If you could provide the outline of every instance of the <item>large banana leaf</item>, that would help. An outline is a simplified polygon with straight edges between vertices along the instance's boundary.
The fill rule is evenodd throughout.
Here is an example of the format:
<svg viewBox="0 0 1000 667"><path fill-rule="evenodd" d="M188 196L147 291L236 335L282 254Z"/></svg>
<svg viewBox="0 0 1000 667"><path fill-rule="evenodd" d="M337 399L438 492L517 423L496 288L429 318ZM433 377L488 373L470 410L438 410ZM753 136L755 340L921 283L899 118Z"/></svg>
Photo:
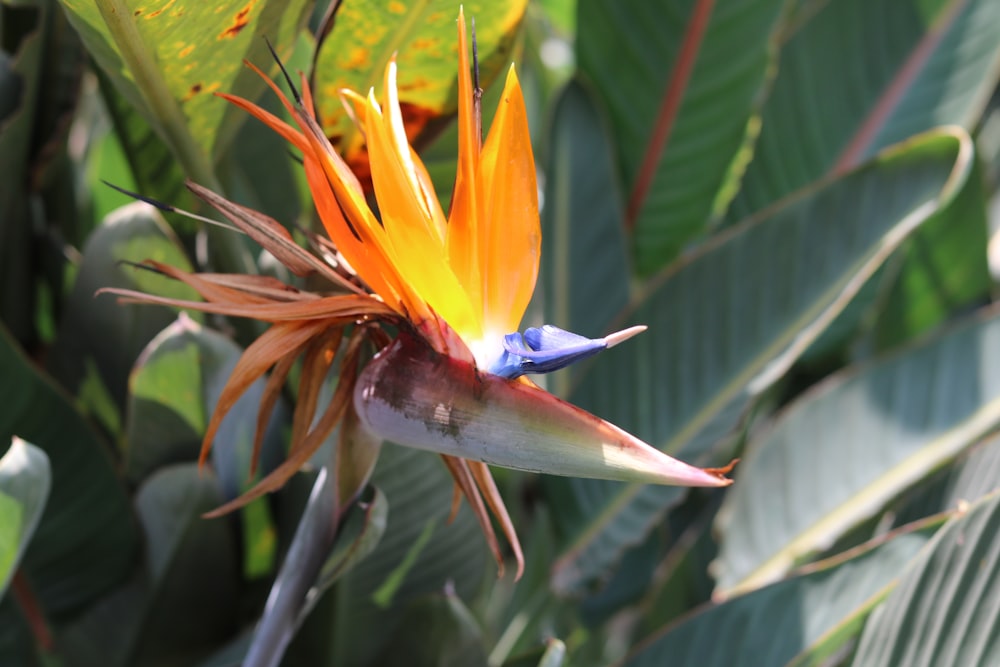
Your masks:
<svg viewBox="0 0 1000 667"><path fill-rule="evenodd" d="M136 556L137 537L124 487L115 474L108 447L93 431L65 393L35 368L4 329L0 328L0 406L0 438L8 442L15 433L43 450L51 462L51 494L33 539L24 555L23 566L46 613L57 616L78 610L126 576Z"/></svg>
<svg viewBox="0 0 1000 667"><path fill-rule="evenodd" d="M572 396L574 401L648 440L669 454L690 458L703 454L733 430L754 395L783 373L900 243L954 194L968 176L972 151L968 136L959 130L930 133L898 146L842 178L816 184L769 213L712 242L659 277L634 302L622 324L649 324L650 332L597 358ZM586 520L566 528L577 535L555 566L555 586L568 591L605 572L627 546L637 544L669 505L682 495L679 489L569 480L559 486L572 495Z"/></svg>
<svg viewBox="0 0 1000 667"><path fill-rule="evenodd" d="M907 568L896 588L868 620L852 664L858 667L896 666L929 667L937 665L988 666L1000 663L1000 633L998 627L1000 596L1000 541L997 536L1000 525L1000 494L993 494L951 521L937 534L923 554Z"/></svg>
<svg viewBox="0 0 1000 667"><path fill-rule="evenodd" d="M726 500L719 522L723 545L717 571L720 589L728 593L753 588L780 576L799 559L828 546L848 528L879 511L888 501L944 464L1000 423L1000 333L1000 314L982 314L945 335L860 371L828 382L789 408L772 429L750 444L737 481Z"/></svg>
<svg viewBox="0 0 1000 667"><path fill-rule="evenodd" d="M1000 4L992 0L839 0L800 7L783 31L778 74L761 116L760 136L739 193L728 215L733 220L742 219L831 171L844 171L889 145L942 124L957 124L972 130L1000 76Z"/></svg>
<svg viewBox="0 0 1000 667"><path fill-rule="evenodd" d="M705 230L714 210L732 196L731 172L742 160L741 149L754 133L753 116L761 100L776 48L778 26L785 0L711 0L657 1L582 0L579 6L577 48L580 69L592 80L609 111L618 147L620 169L629 197L626 222L635 232L634 250L639 271L647 275L669 262L693 238Z"/></svg>
<svg viewBox="0 0 1000 667"><path fill-rule="evenodd" d="M628 264L621 196L616 175L612 145L605 120L601 115L589 90L580 80L569 83L555 101L549 126L546 162L545 203L542 212L543 235L540 296L546 322L589 336L605 335L616 314L628 301L630 268ZM560 396L568 392L569 371L549 377L548 389Z"/></svg>
<svg viewBox="0 0 1000 667"><path fill-rule="evenodd" d="M642 667L667 664L694 665L702 667L783 667L794 663L797 657L832 643L838 644L858 631L862 622L876 604L892 589L901 570L916 557L943 521L939 519L866 546L847 557L840 557L819 563L807 572L718 605L711 606L679 622L663 628L661 632L647 640L624 663L624 667Z"/></svg>
<svg viewBox="0 0 1000 667"><path fill-rule="evenodd" d="M176 155L189 176L206 184L213 182L212 161L225 150L246 115L212 96L217 90L255 99L265 84L241 63L245 58L262 67L271 67L264 36L282 53L287 54L300 29L309 3L305 0L266 0L258 3L241 0L208 3L190 2L153 3L142 0L62 0L63 8L95 60L130 104L153 125Z"/></svg>

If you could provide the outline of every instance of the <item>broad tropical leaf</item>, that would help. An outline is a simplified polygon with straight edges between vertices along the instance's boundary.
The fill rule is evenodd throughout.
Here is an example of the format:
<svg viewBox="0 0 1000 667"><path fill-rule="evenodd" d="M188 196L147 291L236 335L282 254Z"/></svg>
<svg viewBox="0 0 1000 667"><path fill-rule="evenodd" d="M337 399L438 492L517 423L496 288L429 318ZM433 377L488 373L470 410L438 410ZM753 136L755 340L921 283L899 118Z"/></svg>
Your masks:
<svg viewBox="0 0 1000 667"><path fill-rule="evenodd" d="M795 663L796 657L826 643L856 634L873 607L892 589L901 570L918 556L942 521L938 519L924 524L920 529L904 531L866 546L847 556L824 561L797 576L703 610L677 623L669 625L645 642L624 663L623 667L650 667L663 664L696 665L703 667L781 667Z"/></svg>
<svg viewBox="0 0 1000 667"><path fill-rule="evenodd" d="M229 105L221 104L211 93L218 91L254 98L263 90L263 82L242 64L243 59L262 64L269 62L265 35L280 53L288 53L302 25L308 3L304 0L227 1L210 3L131 0L61 0L68 17L94 58L125 98L158 130L191 178L208 183L212 178L212 162L227 146L246 115Z"/></svg>
<svg viewBox="0 0 1000 667"><path fill-rule="evenodd" d="M1000 659L997 604L1000 599L1000 541L996 538L1000 527L1000 495L994 494L953 519L937 534L923 554L907 568L898 585L867 622L852 664L858 667L909 665L916 667L939 665L987 666L997 664Z"/></svg>
<svg viewBox="0 0 1000 667"><path fill-rule="evenodd" d="M787 409L771 430L750 444L736 483L725 502L718 526L722 535L722 550L717 569L720 590L728 594L757 587L779 577L800 559L828 546L851 526L879 511L888 501L944 464L1000 424L1000 358L993 352L1000 348L1000 315L994 312L978 316L942 336L861 370L829 381Z"/></svg>
<svg viewBox="0 0 1000 667"><path fill-rule="evenodd" d="M556 100L550 124L545 187L545 205L542 211L543 239L541 273L542 289L539 293L547 322L587 336L599 336L607 333L615 315L628 302L630 269L628 264L621 194L619 190L610 135L590 93L582 82L575 80L569 83ZM558 395L566 395L570 371L552 377L546 388Z"/></svg>
<svg viewBox="0 0 1000 667"><path fill-rule="evenodd" d="M572 396L573 401L651 442L668 454L690 459L704 453L733 430L754 395L780 376L900 243L955 194L970 170L971 144L963 131L930 133L898 146L845 177L812 186L770 213L714 241L655 280L629 310L624 324L648 324L651 331L597 359ZM668 505L680 498L682 491L669 487L628 486L572 480L568 482L587 521L568 530L578 535L555 567L555 586L569 591L605 572L627 546L637 544Z"/></svg>
<svg viewBox="0 0 1000 667"><path fill-rule="evenodd" d="M993 0L839 0L801 8L785 28L777 77L761 116L761 133L738 195L729 213L730 220L741 220L830 172L844 172L891 144L945 123L973 129L1000 76L1000 44L995 37L1000 31L1000 5Z"/></svg>
<svg viewBox="0 0 1000 667"><path fill-rule="evenodd" d="M594 84L609 112L618 146L618 161L628 197L627 224L635 233L633 249L640 273L647 275L668 264L691 239L704 232L714 213L732 194L733 185L727 181L743 147L755 131L751 120L762 98L776 47L778 26L785 0L703 0L632 2L613 0L581 0L578 18L577 54L581 69Z"/></svg>
<svg viewBox="0 0 1000 667"><path fill-rule="evenodd" d="M95 297L97 289L113 286L148 290L153 293L182 298L195 298L195 293L190 288L150 272L131 267L122 263L152 259L189 270L190 265L176 238L157 210L145 203L135 202L113 212L89 238L85 246L72 290L65 303L58 337L49 355L48 366L54 377L80 397L83 405L111 432L117 434L121 429L121 413L126 401L128 378L135 360L150 340L174 320L175 314L166 309L119 305L109 296Z"/></svg>
<svg viewBox="0 0 1000 667"><path fill-rule="evenodd" d="M58 615L78 610L126 576L137 554L137 537L124 487L116 476L109 454L109 446L96 435L65 393L37 370L21 352L6 330L0 327L0 406L0 439L7 441L16 434L43 450L51 463L51 493L35 535L24 556L23 567L33 582L39 599L47 613Z"/></svg>

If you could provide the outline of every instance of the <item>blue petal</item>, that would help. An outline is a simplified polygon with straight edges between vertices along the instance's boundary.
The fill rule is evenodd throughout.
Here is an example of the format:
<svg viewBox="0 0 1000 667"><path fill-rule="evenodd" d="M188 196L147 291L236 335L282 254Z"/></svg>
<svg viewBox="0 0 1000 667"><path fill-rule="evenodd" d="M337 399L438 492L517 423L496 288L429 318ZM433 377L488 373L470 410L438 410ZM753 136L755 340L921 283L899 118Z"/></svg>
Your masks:
<svg viewBox="0 0 1000 667"><path fill-rule="evenodd" d="M504 351L500 358L490 367L490 372L511 379L530 373L548 373L565 367L575 362L595 354L608 347L606 338L589 339L551 325L545 325L539 328L528 328L522 335L516 332L505 336L503 341Z"/></svg>

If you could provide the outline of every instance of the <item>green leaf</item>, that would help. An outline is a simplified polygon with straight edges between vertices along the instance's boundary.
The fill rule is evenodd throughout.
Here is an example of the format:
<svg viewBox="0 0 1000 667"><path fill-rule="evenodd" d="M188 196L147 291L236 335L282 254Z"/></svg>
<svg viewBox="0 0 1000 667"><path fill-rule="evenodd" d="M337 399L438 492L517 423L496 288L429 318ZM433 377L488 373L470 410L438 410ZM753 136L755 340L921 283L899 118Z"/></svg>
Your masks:
<svg viewBox="0 0 1000 667"><path fill-rule="evenodd" d="M874 338L878 349L888 349L918 336L968 308L988 300L992 285L987 263L988 227L982 169L977 159L967 182L953 201L919 230L907 245L898 278L883 298L875 325Z"/></svg>
<svg viewBox="0 0 1000 667"><path fill-rule="evenodd" d="M168 142L190 177L207 184L211 182L212 161L225 150L246 114L215 98L211 93L221 91L253 99L264 89L264 82L242 65L243 58L263 67L271 62L263 36L267 37L279 53L287 53L305 19L306 0L265 0L257 3L240 0L210 3L182 2L165 6L137 1L111 0L97 3L81 0L61 0L67 15L97 63L134 108L140 111Z"/></svg>
<svg viewBox="0 0 1000 667"><path fill-rule="evenodd" d="M996 538L1000 527L1000 494L995 494L950 521L934 538L920 557L907 568L896 588L867 621L852 665L869 667L908 665L940 665L986 666L1000 663L1000 635L997 631L997 603L1000 598L1000 541Z"/></svg>
<svg viewBox="0 0 1000 667"><path fill-rule="evenodd" d="M541 268L542 296L546 322L583 335L595 337L606 334L615 315L627 303L629 295L628 278L629 274L622 208L609 132L590 93L580 80L572 80L555 100L548 136L544 206L542 210L543 239ZM567 372L549 376L547 388L557 395L567 395L571 375Z"/></svg>
<svg viewBox="0 0 1000 667"><path fill-rule="evenodd" d="M408 137L413 141L433 135L441 126L435 122L456 112L457 32L458 3L451 0L432 0L428 2L411 2L404 0L375 4L358 0L344 0L338 10L332 32L321 44L313 73L314 89L319 119L326 133L351 163L367 166L362 137L348 116L340 100L340 89L347 88L366 96L373 87L379 97L383 94L384 71L390 59L397 54L399 94ZM508 66L516 33L525 12L526 0L505 0L490 2L475 1L463 3L466 20L475 18L480 70L480 85L485 89Z"/></svg>
<svg viewBox="0 0 1000 667"><path fill-rule="evenodd" d="M194 664L237 631L241 565L234 518L207 520L200 515L217 507L222 499L216 479L199 471L195 463L164 467L140 486L135 498L135 510L146 540L145 567L125 585L89 608L85 614L63 629L58 639L66 654L74 656L74 664L121 667L140 664Z"/></svg>
<svg viewBox="0 0 1000 667"><path fill-rule="evenodd" d="M503 667L559 667L564 664L566 656L566 644L557 638L551 637L546 640L543 646L526 653L520 654L503 663Z"/></svg>
<svg viewBox="0 0 1000 667"><path fill-rule="evenodd" d="M289 651L289 657L329 655L330 664L366 664L374 659L399 626L402 612L410 602L425 595L443 590L446 582L451 581L457 594L466 600L478 589L489 566L484 538L472 514L463 506L453 523L446 523L450 508L453 480L439 459L424 452L387 443L383 447L371 483L385 494L389 508L388 520L384 535L374 551L339 580L331 592L308 619ZM393 592L391 608L383 609L372 600L374 595L393 573L402 569L403 577ZM430 537L421 545L417 544L422 534L429 529ZM408 556L413 560L408 567L401 568ZM381 629L378 633L369 632L374 627ZM330 607L323 609L326 600Z"/></svg>
<svg viewBox="0 0 1000 667"><path fill-rule="evenodd" d="M844 633L855 634L870 611L890 590L903 567L917 556L941 522L937 520L916 530L891 535L844 557L823 561L804 573L718 605L712 606L667 627L646 642L624 661L623 667L644 667L664 664L737 667L784 667L799 655Z"/></svg>
<svg viewBox="0 0 1000 667"><path fill-rule="evenodd" d="M397 631L377 660L375 664L392 665L410 665L414 667L458 667L487 664L481 631L473 615L452 591L442 594L432 594L409 605L403 615Z"/></svg>
<svg viewBox="0 0 1000 667"><path fill-rule="evenodd" d="M954 463L912 489L898 506L893 508L894 525L902 525L936 513L952 510L969 502L973 502L1000 489L1000 436L992 436L963 453Z"/></svg>
<svg viewBox="0 0 1000 667"><path fill-rule="evenodd" d="M904 239L953 195L970 170L971 145L964 132L932 132L888 151L846 177L814 185L769 214L716 239L654 280L628 311L621 324L648 324L651 331L596 358L573 397L574 402L656 445L666 453L690 460L725 441L756 394L780 376ZM554 566L555 587L570 591L605 572L627 546L639 543L667 506L684 493L675 487L649 487L569 480L585 522L565 528L577 537Z"/></svg>
<svg viewBox="0 0 1000 667"><path fill-rule="evenodd" d="M31 539L40 519L50 491L51 481L51 467L44 451L14 436L7 452L0 459L0 599L2 599L12 576L17 567L26 546Z"/></svg>
<svg viewBox="0 0 1000 667"><path fill-rule="evenodd" d="M0 406L0 439L5 440L16 434L43 450L51 463L51 493L40 523L24 557L23 567L46 613L58 616L79 609L126 576L136 554L137 538L127 497L110 460L107 446L96 436L65 394L30 363L4 329L0 328Z"/></svg>
<svg viewBox="0 0 1000 667"><path fill-rule="evenodd" d="M618 146L620 170L629 196L627 223L635 231L634 250L639 271L647 275L669 263L690 240L705 230L713 214L731 195L727 180L743 145L754 132L751 118L760 100L775 51L779 19L786 0L737 0L625 3L614 0L586 0L580 3L576 44L580 69L594 84L609 112Z"/></svg>
<svg viewBox="0 0 1000 667"><path fill-rule="evenodd" d="M982 314L940 337L860 370L830 380L787 409L771 430L757 438L750 446L719 518L722 546L717 572L720 589L728 593L750 589L779 577L798 560L828 546L851 527L879 511L888 501L954 457L1000 423L1000 360L993 351L1000 348L1000 314Z"/></svg>
<svg viewBox="0 0 1000 667"><path fill-rule="evenodd" d="M777 77L761 116L762 126L752 161L747 169L741 189L727 217L735 221L761 210L803 186L831 172L843 172L887 146L937 126L950 123L973 128L1000 76L996 63L1000 53L1000 6L994 0L844 0L817 4L814 11L799 11L785 29Z"/></svg>
<svg viewBox="0 0 1000 667"><path fill-rule="evenodd" d="M104 425L114 432L126 401L127 381L135 360L152 338L175 319L175 314L169 309L139 305L122 305L110 296L94 296L97 290L107 287L136 289L159 295L185 299L198 299L197 294L189 287L149 271L133 268L122 263L153 259L189 272L191 267L177 241L157 210L145 203L135 202L112 213L88 239L72 291L65 304L58 335L47 362L51 373L79 397L87 411L111 413L114 425L104 418ZM100 407L102 402L111 404L105 408Z"/></svg>
<svg viewBox="0 0 1000 667"><path fill-rule="evenodd" d="M39 648L33 640L30 629L12 596L0 600L0 662L6 667L42 667Z"/></svg>
<svg viewBox="0 0 1000 667"><path fill-rule="evenodd" d="M4 26L4 34L0 41L0 172L5 176L0 181L0 263L0 319L17 340L27 342L33 337L34 293L29 287L34 283L31 246L33 217L29 204L29 193L26 186L32 153L32 134L38 99L40 75L44 59L44 10L34 7L12 7L5 3L0 6L0 21Z"/></svg>
<svg viewBox="0 0 1000 667"><path fill-rule="evenodd" d="M125 203L131 203L131 199L99 182L97 178L103 179L116 185L183 209L190 210L195 206L193 196L184 185L184 172L170 148L158 134L153 126L115 87L108 75L98 69L96 73L100 86L101 98L113 125L113 136L120 145L121 158L125 160L130 172L130 180L119 180L117 170L98 169L103 165L96 165L93 170L95 177L90 183L95 199L99 196L109 199L123 198ZM191 222L182 218L184 226L191 228Z"/></svg>
<svg viewBox="0 0 1000 667"><path fill-rule="evenodd" d="M202 514L217 507L222 501L217 480L199 470L195 463L163 468L140 488L135 500L137 514L145 535L152 595L144 615L142 631L136 647L136 659L210 647L215 641L229 636L236 627L240 566L234 522L229 518L210 520L202 518Z"/></svg>
<svg viewBox="0 0 1000 667"><path fill-rule="evenodd" d="M138 482L166 463L195 460L200 452L202 438L219 396L243 350L223 335L201 326L182 313L179 318L156 336L140 355L130 377L125 446L125 473L130 482ZM225 498L230 501L254 483L249 473L259 406L266 380L260 379L248 388L224 419L213 442L212 462ZM274 468L284 458L284 439L279 427L287 421L287 410L280 400L265 432L258 475Z"/></svg>

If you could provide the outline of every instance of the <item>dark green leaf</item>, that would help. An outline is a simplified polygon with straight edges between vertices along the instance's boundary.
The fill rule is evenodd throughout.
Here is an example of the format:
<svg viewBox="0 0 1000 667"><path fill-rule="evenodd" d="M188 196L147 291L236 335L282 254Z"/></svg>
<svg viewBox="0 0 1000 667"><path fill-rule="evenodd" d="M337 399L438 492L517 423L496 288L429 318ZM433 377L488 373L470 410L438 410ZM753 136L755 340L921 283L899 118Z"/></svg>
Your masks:
<svg viewBox="0 0 1000 667"><path fill-rule="evenodd" d="M136 289L168 297L198 299L194 291L184 285L154 273L121 264L152 259L188 271L191 267L176 240L157 210L144 203L136 202L113 212L88 239L72 291L66 302L57 340L50 353L49 366L54 376L80 398L86 409L99 417L106 428L116 434L121 430L120 414L125 404L128 378L136 358L153 337L177 317L171 310L159 307L120 304L111 296L94 296L97 290L107 287Z"/></svg>
<svg viewBox="0 0 1000 667"><path fill-rule="evenodd" d="M47 454L52 468L52 490L41 521L25 556L23 566L44 608L49 614L60 615L78 609L127 576L136 555L136 533L125 492L115 474L107 447L93 432L67 396L51 381L39 373L21 353L7 332L0 329L0 406L0 439L7 440L16 434L33 443Z"/></svg>
<svg viewBox="0 0 1000 667"><path fill-rule="evenodd" d="M785 0L720 0L650 1L585 0L580 3L576 44L581 71L589 77L610 113L618 148L619 167L629 196L628 224L635 230L634 252L640 272L647 275L667 264L693 238L704 231L713 215L731 198L733 185L729 183L743 145L754 134L751 118L761 98L775 51L776 34Z"/></svg>
<svg viewBox="0 0 1000 667"><path fill-rule="evenodd" d="M995 64L1000 50L1000 5L993 0L842 0L805 5L785 27L777 78L762 113L760 137L740 191L728 215L731 220L743 219L826 174L847 170L887 146L937 126L951 123L973 128L1000 74Z"/></svg>
<svg viewBox="0 0 1000 667"><path fill-rule="evenodd" d="M623 209L614 165L610 135L588 91L579 81L573 80L556 99L548 136L544 206L542 213L543 237L541 271L542 299L545 321L582 335L595 337L608 333L613 318L627 302L629 294L628 277L630 273L626 254ZM552 376L547 387L557 395L567 395L570 376L568 372Z"/></svg>

